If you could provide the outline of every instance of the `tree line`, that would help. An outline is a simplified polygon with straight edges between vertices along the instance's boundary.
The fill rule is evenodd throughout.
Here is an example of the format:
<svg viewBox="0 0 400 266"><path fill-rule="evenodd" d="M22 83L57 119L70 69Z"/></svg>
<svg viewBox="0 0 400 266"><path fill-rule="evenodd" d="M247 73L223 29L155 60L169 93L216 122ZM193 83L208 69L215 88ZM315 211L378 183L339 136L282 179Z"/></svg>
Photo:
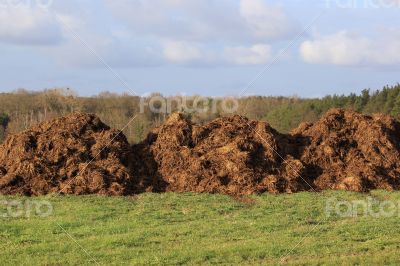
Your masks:
<svg viewBox="0 0 400 266"><path fill-rule="evenodd" d="M348 95L331 95L321 98L278 97L262 96L253 96L229 99L194 96L188 97L179 96L171 97L165 97L158 93L142 97L104 92L92 97L80 97L73 90L60 88L48 89L38 92L34 92L21 89L10 93L0 93L0 142L4 139L6 135L23 131L38 123L45 121L77 111L97 114L107 125L122 130L130 142L138 142L144 139L148 132L153 128L162 124L168 116L169 112L178 111L185 112L194 122L203 123L222 116L231 115L233 111L248 118L267 121L275 128L282 132L287 132L302 122L314 122L329 109L335 107L348 108L367 114L382 112L400 118L400 84L392 86L386 86L380 90L373 91L366 89L359 94L352 93Z"/></svg>

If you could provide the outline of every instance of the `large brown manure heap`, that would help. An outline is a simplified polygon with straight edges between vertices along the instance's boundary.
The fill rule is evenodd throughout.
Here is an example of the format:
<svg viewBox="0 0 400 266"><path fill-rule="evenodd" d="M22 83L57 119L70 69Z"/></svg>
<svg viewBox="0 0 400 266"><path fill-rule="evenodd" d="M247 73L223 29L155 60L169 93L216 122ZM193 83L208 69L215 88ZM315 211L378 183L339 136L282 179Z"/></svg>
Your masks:
<svg viewBox="0 0 400 266"><path fill-rule="evenodd" d="M365 191L378 188L391 190L400 188L400 123L388 115L367 116L349 110L333 109L314 124L302 124L289 134L282 134L273 129L267 122L253 121L240 116L219 118L203 125L194 124L181 113L172 114L164 125L154 129L143 142L130 147L124 135L118 131L109 128L93 115L77 113L41 124L31 129L9 137L0 147L0 193L34 195L51 193L129 195L146 191L155 192L198 192L221 193L236 196L267 192L277 193L281 192L316 191L324 189L340 189L358 191Z"/></svg>
<svg viewBox="0 0 400 266"><path fill-rule="evenodd" d="M153 187L157 190L160 178L163 180L163 190L183 192L189 191L200 192L221 193L235 195L240 195L263 192L292 192L307 189L307 185L302 178L304 167L300 161L287 154L285 136L278 133L265 122L251 121L239 116L224 118L219 118L203 126L193 124L182 115L177 113L172 115L165 124L151 132L145 142L133 147L135 154L142 154L144 170L141 174L140 180L155 176L159 177L144 183ZM155 172L154 165L158 166ZM158 184L152 184L152 180Z"/></svg>
<svg viewBox="0 0 400 266"><path fill-rule="evenodd" d="M125 137L117 131L110 128L93 115L76 113L71 115L41 124L21 133L9 136L0 148L0 191L4 194L40 195L49 193L84 194L95 193L99 194L122 195L128 193L130 175L128 165L130 147Z"/></svg>
<svg viewBox="0 0 400 266"><path fill-rule="evenodd" d="M313 179L316 187L320 189L342 189L362 192L374 189L384 189L391 190L400 188L400 123L390 116L379 114L371 116L363 115L352 111L340 109L334 109L329 111L317 122L313 124L302 124L291 133L306 139L300 159L304 163L309 165L307 174Z"/></svg>

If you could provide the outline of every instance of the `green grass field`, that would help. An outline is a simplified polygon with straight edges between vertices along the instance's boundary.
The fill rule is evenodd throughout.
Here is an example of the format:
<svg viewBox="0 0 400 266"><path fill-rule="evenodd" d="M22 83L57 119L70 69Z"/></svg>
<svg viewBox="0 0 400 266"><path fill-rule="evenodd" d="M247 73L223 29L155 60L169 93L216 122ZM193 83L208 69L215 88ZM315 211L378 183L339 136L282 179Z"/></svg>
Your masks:
<svg viewBox="0 0 400 266"><path fill-rule="evenodd" d="M340 217L333 213L329 217L326 213L326 204L329 199L364 200L371 197L380 201L389 200L397 203L400 199L400 193L377 191L367 194L327 191L322 193L307 193L255 196L239 201L223 195L191 194L143 194L136 197L116 197L80 196L27 198L21 197L0 197L3 204L0 209L0 215L7 216L4 200L47 200L53 204L53 213L47 217L29 216L25 214L18 218L6 217L0 218L0 265L77 265L97 263L101 265L179 265L188 264L257 265L274 264L313 265L326 264L330 265L343 264L347 265L360 264L400 264L400 235L398 206L391 208L397 212L389 217L364 216L360 208L358 217Z"/></svg>

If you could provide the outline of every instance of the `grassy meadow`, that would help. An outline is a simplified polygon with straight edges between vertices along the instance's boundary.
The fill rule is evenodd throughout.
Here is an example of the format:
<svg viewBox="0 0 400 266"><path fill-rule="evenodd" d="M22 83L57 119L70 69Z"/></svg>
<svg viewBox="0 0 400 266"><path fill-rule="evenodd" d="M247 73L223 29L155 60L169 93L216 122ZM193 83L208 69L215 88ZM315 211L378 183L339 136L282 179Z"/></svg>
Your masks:
<svg viewBox="0 0 400 266"><path fill-rule="evenodd" d="M400 235L398 205L385 207L393 208L393 215L387 216L366 215L361 208L358 215L342 217L332 210L327 216L327 204L333 199L351 202L370 199L382 201L389 200L397 204L400 200L400 192L374 191L368 194L332 191L326 191L321 193L305 193L277 195L266 194L237 200L223 195L215 195L186 193L144 194L133 197L69 196L49 196L34 198L0 196L0 216L0 265L196 265L208 265L212 264L229 265L274 265L278 264L299 265L313 265L396 264L400 263ZM52 203L53 211L49 216L45 217L25 213L16 218L8 216L6 203L13 200L23 201L30 200L44 200ZM344 206L338 208L343 211Z"/></svg>

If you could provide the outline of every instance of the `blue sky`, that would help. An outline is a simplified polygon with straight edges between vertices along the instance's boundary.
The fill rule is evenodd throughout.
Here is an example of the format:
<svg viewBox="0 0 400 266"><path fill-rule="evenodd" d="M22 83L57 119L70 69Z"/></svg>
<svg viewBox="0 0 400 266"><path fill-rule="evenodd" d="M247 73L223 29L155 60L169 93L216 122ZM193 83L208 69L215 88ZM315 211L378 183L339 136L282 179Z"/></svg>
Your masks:
<svg viewBox="0 0 400 266"><path fill-rule="evenodd" d="M328 94L358 92L365 88L377 89L387 84L391 85L400 82L400 0L241 0L17 0L0 0L0 68L2 75L0 86L2 92L23 88L33 90L56 87L71 87L81 95L93 95L102 91L123 92L140 95L153 92L160 92L166 95L191 95L196 94L212 96L239 95L296 95L306 97L318 97ZM248 85L263 69L263 74L243 92Z"/></svg>

